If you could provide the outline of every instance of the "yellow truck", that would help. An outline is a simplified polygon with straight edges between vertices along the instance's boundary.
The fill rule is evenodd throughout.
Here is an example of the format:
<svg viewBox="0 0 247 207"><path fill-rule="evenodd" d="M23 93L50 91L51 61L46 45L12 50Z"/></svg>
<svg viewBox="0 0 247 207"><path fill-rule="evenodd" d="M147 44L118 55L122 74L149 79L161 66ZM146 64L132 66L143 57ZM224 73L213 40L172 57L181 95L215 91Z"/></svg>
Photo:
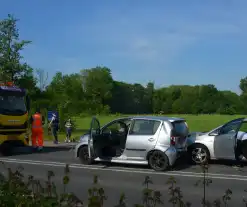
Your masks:
<svg viewBox="0 0 247 207"><path fill-rule="evenodd" d="M0 150L2 154L7 154L11 153L13 147L29 145L28 130L28 112L30 108L30 100L28 96L27 91L16 86L11 83L0 83Z"/></svg>

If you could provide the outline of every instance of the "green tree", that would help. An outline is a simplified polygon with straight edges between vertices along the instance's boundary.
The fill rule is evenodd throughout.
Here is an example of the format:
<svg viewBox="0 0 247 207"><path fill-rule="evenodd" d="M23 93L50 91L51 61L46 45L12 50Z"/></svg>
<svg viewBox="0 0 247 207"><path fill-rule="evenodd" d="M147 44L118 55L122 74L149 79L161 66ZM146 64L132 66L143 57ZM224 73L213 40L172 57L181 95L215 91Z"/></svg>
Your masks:
<svg viewBox="0 0 247 207"><path fill-rule="evenodd" d="M17 22L18 20L11 15L9 14L7 18L5 19L0 21L0 76L2 80L15 81L17 81L21 79L25 79L30 77L30 73L32 73L32 69L26 64L28 63L21 63L22 58L23 58L20 53L24 48L24 47L30 43L32 42L24 40L19 40L19 32L17 28Z"/></svg>
<svg viewBox="0 0 247 207"><path fill-rule="evenodd" d="M241 79L240 82L239 86L242 92L240 97L241 101L243 104L243 112L246 113L247 113L247 103L246 105L247 101L247 75L246 77Z"/></svg>
<svg viewBox="0 0 247 207"><path fill-rule="evenodd" d="M241 79L240 81L240 85L239 86L242 92L243 93L247 93L247 75L246 77Z"/></svg>
<svg viewBox="0 0 247 207"><path fill-rule="evenodd" d="M107 108L109 103L112 96L113 79L111 74L111 70L109 68L105 67L98 67L100 66L90 69L81 70L82 85L85 96L88 100L89 101L90 99L90 104L94 109L98 108L97 112L103 111Z"/></svg>

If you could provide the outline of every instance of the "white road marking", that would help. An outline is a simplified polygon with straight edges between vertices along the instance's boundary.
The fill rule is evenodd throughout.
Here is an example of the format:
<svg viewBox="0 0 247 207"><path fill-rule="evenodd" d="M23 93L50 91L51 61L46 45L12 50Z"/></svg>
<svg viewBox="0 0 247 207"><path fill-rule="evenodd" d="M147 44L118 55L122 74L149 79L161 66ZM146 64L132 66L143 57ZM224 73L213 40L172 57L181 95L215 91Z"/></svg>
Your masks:
<svg viewBox="0 0 247 207"><path fill-rule="evenodd" d="M136 168L127 168L121 167L117 168L117 167L113 168L113 167L109 168L105 168L103 165L99 166L91 166L79 164L68 164L70 168L79 169L94 170L107 171L118 172L131 173L135 173L144 174L151 173L154 175L162 175L173 176L190 177L201 178L203 177L203 173L190 172L181 171L177 171L157 172L152 170L146 169L145 170ZM67 163L58 162L42 161L30 160L14 159L4 158L0 158L0 162L13 163L18 164L39 165L43 166L60 167L65 167ZM211 173L207 173L207 177L210 178L214 179L233 180L243 181L247 181L247 176L241 175L233 175L223 174Z"/></svg>

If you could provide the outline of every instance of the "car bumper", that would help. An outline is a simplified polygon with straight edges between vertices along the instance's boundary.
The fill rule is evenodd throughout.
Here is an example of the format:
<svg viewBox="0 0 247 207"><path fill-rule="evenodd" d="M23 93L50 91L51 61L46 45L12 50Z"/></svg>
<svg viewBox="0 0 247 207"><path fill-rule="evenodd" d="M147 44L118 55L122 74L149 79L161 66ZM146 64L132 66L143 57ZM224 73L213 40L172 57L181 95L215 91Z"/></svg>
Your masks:
<svg viewBox="0 0 247 207"><path fill-rule="evenodd" d="M0 144L3 144L4 142L17 143L22 143L26 146L30 145L29 144L29 138L27 133L25 132L27 131L23 131L23 133L19 134L18 133L9 135L0 134Z"/></svg>

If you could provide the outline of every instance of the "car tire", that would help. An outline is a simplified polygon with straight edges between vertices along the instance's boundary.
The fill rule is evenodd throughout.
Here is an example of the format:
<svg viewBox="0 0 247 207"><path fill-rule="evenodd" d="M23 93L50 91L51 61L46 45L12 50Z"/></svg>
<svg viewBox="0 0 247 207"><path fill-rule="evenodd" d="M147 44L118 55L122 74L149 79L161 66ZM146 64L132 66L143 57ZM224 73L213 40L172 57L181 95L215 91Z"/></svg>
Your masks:
<svg viewBox="0 0 247 207"><path fill-rule="evenodd" d="M198 144L196 144L192 146L188 149L189 159L190 163L193 164L199 165L206 164L208 163L210 159L210 155L208 149L204 145Z"/></svg>
<svg viewBox="0 0 247 207"><path fill-rule="evenodd" d="M164 152L159 151L155 151L149 156L148 161L149 165L153 170L158 171L164 171L168 169L169 167L169 160L167 156Z"/></svg>
<svg viewBox="0 0 247 207"><path fill-rule="evenodd" d="M93 164L93 159L89 158L88 147L89 146L83 146L81 147L80 148L78 154L80 160L82 164L89 165Z"/></svg>

